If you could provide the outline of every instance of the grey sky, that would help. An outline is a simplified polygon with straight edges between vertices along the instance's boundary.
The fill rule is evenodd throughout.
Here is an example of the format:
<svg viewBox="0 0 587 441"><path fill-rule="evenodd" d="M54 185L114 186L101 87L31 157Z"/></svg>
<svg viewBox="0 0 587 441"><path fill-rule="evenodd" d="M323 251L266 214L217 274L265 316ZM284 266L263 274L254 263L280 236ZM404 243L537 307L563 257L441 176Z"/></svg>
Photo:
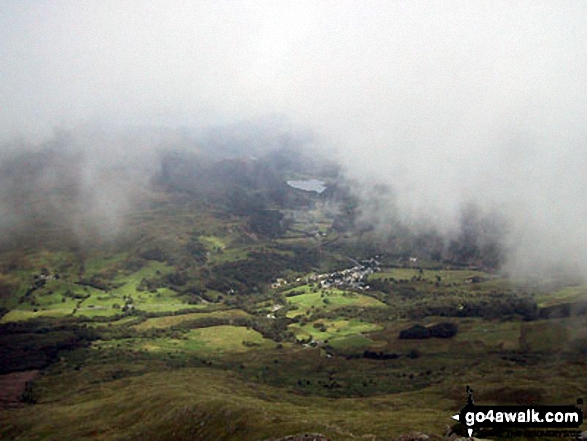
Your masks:
<svg viewBox="0 0 587 441"><path fill-rule="evenodd" d="M519 230L516 241L553 249L562 256L574 255L587 268L587 253L574 246L578 235L584 240L587 234L587 154L587 3L578 1L290 1L11 1L0 2L0 140L21 137L42 140L55 129L88 124L124 123L151 126L206 126L278 115L317 133L321 146L335 150L349 173L369 185L379 181L394 185L403 215L409 219L431 217L444 226L450 226L462 201L473 199L506 212Z"/></svg>
<svg viewBox="0 0 587 441"><path fill-rule="evenodd" d="M319 2L115 1L33 1L19 0L0 3L0 26L1 132L43 133L56 125L66 125L98 118L174 125L191 122L239 119L279 112L337 135L342 132L341 143L350 131L357 138L388 145L408 131L419 132L414 142L429 142L430 131L444 135L468 125L474 133L479 122L519 125L519 118L555 116L558 124L574 124L569 114L584 109L587 46L586 7L583 2L421 2L358 2L330 1Z"/></svg>

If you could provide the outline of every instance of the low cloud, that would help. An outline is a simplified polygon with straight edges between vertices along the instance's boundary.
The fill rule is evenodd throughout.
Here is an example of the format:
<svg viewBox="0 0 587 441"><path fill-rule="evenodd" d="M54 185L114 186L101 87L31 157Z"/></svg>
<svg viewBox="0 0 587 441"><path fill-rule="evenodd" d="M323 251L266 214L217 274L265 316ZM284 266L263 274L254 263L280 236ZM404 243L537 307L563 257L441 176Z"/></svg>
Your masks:
<svg viewBox="0 0 587 441"><path fill-rule="evenodd" d="M266 121L283 132L283 120L311 135L304 143L341 163L347 176L357 182L364 205L364 218L386 233L397 220L413 228L432 226L450 237L458 228L463 207L476 203L482 213L498 213L508 227L504 242L509 250L505 269L520 274L551 267L566 268L586 274L587 252L581 245L587 236L586 172L587 112L587 30L583 22L587 8L579 2L414 2L404 3L335 1L282 3L254 1L244 3L190 2L79 2L64 0L49 3L3 2L0 12L0 139L15 145L42 145L49 139L65 152L47 158L47 164L13 165L2 170L4 177L21 168L42 189L73 180L78 201L90 201L94 211L80 211L114 231L124 210L137 199L134 193L156 166L153 156L161 144L192 145L196 132L202 141L207 127L233 127L238 134L240 121ZM109 139L108 133L86 133L66 142L55 142L54 131L75 132L77 127L110 127L114 125L157 128L152 131ZM10 206L12 196L28 190L26 179L14 177L21 184L2 188L1 223L13 225L27 209ZM119 183L104 164L133 163L132 185ZM73 155L86 165L78 169L61 164L57 158ZM255 137L259 144L287 142L287 137ZM218 144L231 145L239 136L230 136ZM245 135L242 144L254 145Z"/></svg>

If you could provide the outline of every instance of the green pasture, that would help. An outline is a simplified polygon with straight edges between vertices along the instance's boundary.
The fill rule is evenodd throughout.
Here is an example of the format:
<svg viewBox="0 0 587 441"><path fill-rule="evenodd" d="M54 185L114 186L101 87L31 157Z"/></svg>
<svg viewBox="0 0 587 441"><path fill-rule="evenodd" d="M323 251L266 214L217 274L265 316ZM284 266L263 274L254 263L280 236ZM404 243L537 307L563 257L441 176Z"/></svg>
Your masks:
<svg viewBox="0 0 587 441"><path fill-rule="evenodd" d="M117 254L105 255L94 255L87 257L84 261L84 271L87 276L96 275L102 271L107 269L116 267L128 257L128 253L115 253Z"/></svg>
<svg viewBox="0 0 587 441"><path fill-rule="evenodd" d="M368 307L385 307L385 304L371 297L353 292L349 291L344 291L332 288L318 291L319 292L308 292L312 289L305 285L288 291L294 291L306 292L306 293L286 298L289 304L297 306L299 309L288 312L288 317L291 317L302 314L311 309L319 309L330 310L349 305Z"/></svg>
<svg viewBox="0 0 587 441"><path fill-rule="evenodd" d="M572 286L563 288L552 293L547 293L536 295L535 298L539 306L552 306L560 303L571 302L571 303L579 300L583 300L587 299L587 285L581 285L577 286Z"/></svg>
<svg viewBox="0 0 587 441"><path fill-rule="evenodd" d="M229 247L224 249L220 252L212 253L209 258L210 264L219 264L246 259L249 251L249 249L242 247Z"/></svg>
<svg viewBox="0 0 587 441"><path fill-rule="evenodd" d="M166 274L172 271L173 267L168 266L165 262L150 261L138 271L128 274L121 272L114 278L113 282L121 286L113 290L116 294L125 295L132 295L138 292L136 288L144 278L150 278Z"/></svg>
<svg viewBox="0 0 587 441"><path fill-rule="evenodd" d="M379 348L385 345L385 343L373 340L361 334L352 334L354 335L339 336L335 336L329 339L328 344L334 348L340 351L361 349L370 348Z"/></svg>
<svg viewBox="0 0 587 441"><path fill-rule="evenodd" d="M227 247L226 242L224 239L217 236L205 236L201 235L203 236L199 236L200 241L207 247L208 251L214 251L218 249L223 250Z"/></svg>
<svg viewBox="0 0 587 441"><path fill-rule="evenodd" d="M423 281L430 282L437 282L437 277L440 277L442 284L452 284L461 285L466 283L474 277L478 277L483 281L492 279L494 276L485 272L469 270L430 270L424 269L421 274L420 269L404 268L390 268L383 271L372 274L369 278L375 280L387 279L404 280L408 281L420 277Z"/></svg>
<svg viewBox="0 0 587 441"><path fill-rule="evenodd" d="M71 310L64 309L62 310L56 309L40 310L36 311L28 310L13 309L6 314L0 319L0 323L16 322L21 321L42 317L59 317L70 314Z"/></svg>
<svg viewBox="0 0 587 441"><path fill-rule="evenodd" d="M212 327L193 329L178 338L134 338L99 342L95 344L95 348L119 348L123 350L137 351L142 350L153 352L210 355L218 355L247 352L253 350L269 349L274 348L276 344L272 341L264 338L260 333L242 326L221 325Z"/></svg>
<svg viewBox="0 0 587 441"><path fill-rule="evenodd" d="M220 311L196 313L190 313L186 314L165 316L163 317L150 318L139 324L133 327L138 330L143 330L155 328L160 329L175 326L186 321L192 321L201 319L216 318L224 319L245 318L250 318L249 314L241 310L228 310L224 311Z"/></svg>
<svg viewBox="0 0 587 441"><path fill-rule="evenodd" d="M305 339L307 335L312 335L315 339L324 341L336 338L376 331L383 328L379 325L365 322L357 319L349 320L330 320L323 319L310 323L301 326L294 324L290 325L291 329ZM325 332L320 330L325 328Z"/></svg>

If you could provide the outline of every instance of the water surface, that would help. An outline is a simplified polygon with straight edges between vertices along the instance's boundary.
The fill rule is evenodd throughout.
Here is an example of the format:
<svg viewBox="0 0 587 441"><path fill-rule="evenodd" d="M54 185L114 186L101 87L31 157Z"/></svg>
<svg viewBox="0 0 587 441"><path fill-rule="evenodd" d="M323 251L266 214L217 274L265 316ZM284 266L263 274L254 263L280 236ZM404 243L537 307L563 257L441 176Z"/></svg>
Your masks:
<svg viewBox="0 0 587 441"><path fill-rule="evenodd" d="M319 194L323 192L326 188L325 182L315 179L311 179L307 180L293 180L287 181L288 185L294 188L306 191L315 192Z"/></svg>

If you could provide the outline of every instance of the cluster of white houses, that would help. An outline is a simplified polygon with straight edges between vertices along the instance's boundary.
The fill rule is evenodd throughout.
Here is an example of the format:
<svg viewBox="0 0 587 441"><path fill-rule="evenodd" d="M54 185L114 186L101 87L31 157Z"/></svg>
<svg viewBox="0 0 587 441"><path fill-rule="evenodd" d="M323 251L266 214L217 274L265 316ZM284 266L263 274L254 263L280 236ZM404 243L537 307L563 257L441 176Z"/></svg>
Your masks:
<svg viewBox="0 0 587 441"><path fill-rule="evenodd" d="M322 289L334 288L363 290L369 288L366 284L368 276L380 270L380 262L374 258L365 260L356 263L356 265L350 268L330 273L318 274L314 274L304 277L299 277L295 279L295 283L318 283ZM285 279L279 278L272 284L272 288L278 288L286 286L289 282Z"/></svg>

